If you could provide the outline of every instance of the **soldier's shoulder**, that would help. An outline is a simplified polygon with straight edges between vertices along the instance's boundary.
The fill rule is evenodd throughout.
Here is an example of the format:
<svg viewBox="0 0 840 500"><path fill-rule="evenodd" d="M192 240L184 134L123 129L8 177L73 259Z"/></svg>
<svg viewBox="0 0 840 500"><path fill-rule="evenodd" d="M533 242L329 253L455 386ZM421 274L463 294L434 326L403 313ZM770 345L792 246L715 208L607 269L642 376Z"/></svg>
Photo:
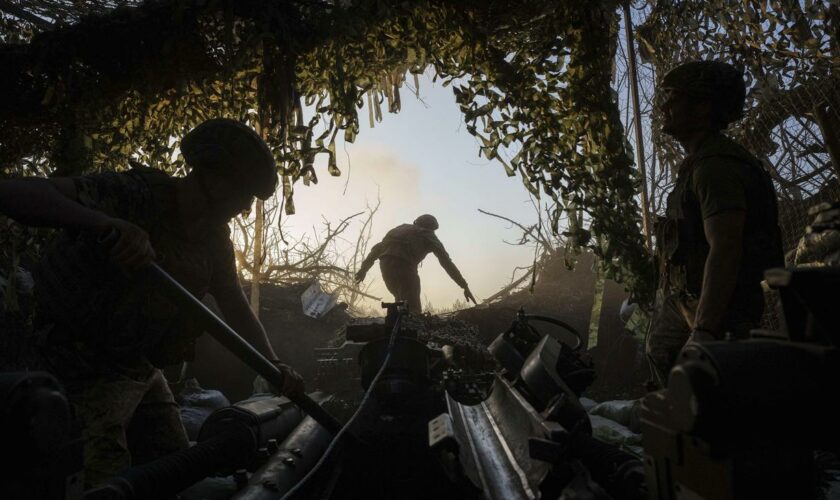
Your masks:
<svg viewBox="0 0 840 500"><path fill-rule="evenodd" d="M423 235L426 240L434 247L446 252L445 248L443 244L437 236L434 231L429 230L425 230Z"/></svg>
<svg viewBox="0 0 840 500"><path fill-rule="evenodd" d="M718 134L704 142L694 156L696 164L700 165L725 161L750 165L758 164L759 160L743 146L735 140L724 134Z"/></svg>
<svg viewBox="0 0 840 500"><path fill-rule="evenodd" d="M389 230L386 234L385 238L405 237L405 236L416 233L417 226L410 224L401 224Z"/></svg>
<svg viewBox="0 0 840 500"><path fill-rule="evenodd" d="M148 196L150 186L140 177L130 170L118 172L113 171L93 173L72 178L76 191L78 201L86 206L112 214L122 213L126 207L139 203ZM125 218L126 214L120 216Z"/></svg>
<svg viewBox="0 0 840 500"><path fill-rule="evenodd" d="M174 182L174 178L165 172L161 170L154 168L133 161L129 163L131 168L124 174L142 181L151 186L162 184L170 184Z"/></svg>
<svg viewBox="0 0 840 500"><path fill-rule="evenodd" d="M756 167L760 168L761 162L742 146L732 139L722 134L713 139L705 142L693 157L692 176L694 183L705 181L713 181L717 179L727 182L737 179L751 177L750 173Z"/></svg>
<svg viewBox="0 0 840 500"><path fill-rule="evenodd" d="M103 194L108 193L118 196L124 192L148 191L159 186L167 186L172 184L173 178L163 171L137 164L133 164L129 170L96 173L74 178L77 190L94 189Z"/></svg>

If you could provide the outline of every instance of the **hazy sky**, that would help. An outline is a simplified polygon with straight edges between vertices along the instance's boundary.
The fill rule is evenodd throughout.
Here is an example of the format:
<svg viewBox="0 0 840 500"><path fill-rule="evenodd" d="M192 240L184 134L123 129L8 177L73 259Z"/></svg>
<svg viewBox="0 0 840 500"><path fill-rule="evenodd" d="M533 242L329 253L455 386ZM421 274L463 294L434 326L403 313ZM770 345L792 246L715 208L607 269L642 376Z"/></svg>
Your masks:
<svg viewBox="0 0 840 500"><path fill-rule="evenodd" d="M321 154L316 166L320 184L307 187L300 184L295 185L296 214L287 218L286 231L294 237L322 223L322 216L332 222L365 209L367 201L375 202L379 190L382 205L374 220L373 239L378 242L389 229L399 224L413 221L419 214L430 213L437 217L441 226L437 233L479 301L497 291L509 282L514 267L528 264L533 257L533 247L512 246L502 240L515 241L520 233L505 222L477 212L479 208L530 224L537 216L519 177L508 177L500 163L478 157L479 146L475 138L467 132L450 87L444 87L427 75L420 80L420 100L405 86L401 92L402 110L396 114L385 113L387 106L383 104L383 120L371 130L369 126L367 109L360 110L361 130L354 144L337 143L338 164L343 174L332 178L326 171L326 156ZM430 254L420 268L423 302L429 301L436 307L445 307L464 297L458 286L447 277L434 256ZM390 296L381 280L378 266L374 266L365 281L372 283L371 293L389 300ZM358 222L349 229L355 237L362 222Z"/></svg>

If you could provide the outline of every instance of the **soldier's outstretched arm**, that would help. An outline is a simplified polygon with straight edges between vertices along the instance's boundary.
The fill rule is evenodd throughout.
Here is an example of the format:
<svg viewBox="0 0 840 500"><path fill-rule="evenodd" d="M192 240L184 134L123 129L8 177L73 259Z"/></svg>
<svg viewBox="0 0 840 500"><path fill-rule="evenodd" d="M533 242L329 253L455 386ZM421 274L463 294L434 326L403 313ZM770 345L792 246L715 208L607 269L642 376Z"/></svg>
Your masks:
<svg viewBox="0 0 840 500"><path fill-rule="evenodd" d="M383 243L379 242L372 247L369 253L362 263L355 276L356 282L361 282L365 277L368 270L372 267L374 263L381 255L384 249Z"/></svg>
<svg viewBox="0 0 840 500"><path fill-rule="evenodd" d="M78 202L77 194L73 179L69 178L59 178L49 179L31 177L27 178L0 180L0 212L21 223L30 226L60 228L81 231L87 231L97 235L114 234L116 239L111 243L110 254L112 261L129 268L140 266L154 259L155 255L146 232L130 222L110 216L105 213L85 206Z"/></svg>
<svg viewBox="0 0 840 500"><path fill-rule="evenodd" d="M475 298L472 294L466 281L442 244L437 237L433 236L429 239L432 243L432 251L437 258L441 266L455 283L459 285L463 290L466 301L471 301L475 304L477 303Z"/></svg>
<svg viewBox="0 0 840 500"><path fill-rule="evenodd" d="M0 180L0 212L25 225L41 227L63 228L79 230L94 230L106 226L110 217L101 212L88 208L77 202L76 188L71 178L48 179L33 177L27 178Z"/></svg>

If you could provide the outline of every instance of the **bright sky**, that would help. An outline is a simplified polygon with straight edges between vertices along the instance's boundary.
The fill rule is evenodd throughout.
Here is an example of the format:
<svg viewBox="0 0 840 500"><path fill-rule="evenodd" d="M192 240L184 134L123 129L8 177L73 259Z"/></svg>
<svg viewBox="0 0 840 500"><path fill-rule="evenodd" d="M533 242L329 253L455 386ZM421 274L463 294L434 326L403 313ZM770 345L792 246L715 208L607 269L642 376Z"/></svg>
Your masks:
<svg viewBox="0 0 840 500"><path fill-rule="evenodd" d="M479 208L525 223L535 222L537 216L519 177L508 177L500 163L478 157L479 146L474 137L467 132L450 87L444 87L427 75L420 80L420 100L405 86L401 91L402 110L396 114L385 113L387 106L383 105L383 119L374 129L369 128L367 108L360 111L361 130L354 144L337 143L338 166L342 171L341 177L331 177L326 171L326 155L321 155L316 165L320 184L307 187L300 184L295 185L296 215L287 218L286 232L295 236L320 225L323 217L333 222L365 209L367 202L375 203L378 190L381 198L381 207L374 220L372 244L380 240L388 230L399 224L412 222L419 214L430 213L437 217L441 226L437 234L479 301L493 294L509 282L512 271L517 266L528 265L533 257L533 247L511 246L503 240L515 241L520 233L504 221L479 213ZM430 302L436 308L446 307L463 297L461 290L444 272L431 253L420 267L423 303ZM392 299L381 279L378 266L374 266L365 281L372 283L370 293L388 300ZM362 224L359 220L349 231L354 237Z"/></svg>

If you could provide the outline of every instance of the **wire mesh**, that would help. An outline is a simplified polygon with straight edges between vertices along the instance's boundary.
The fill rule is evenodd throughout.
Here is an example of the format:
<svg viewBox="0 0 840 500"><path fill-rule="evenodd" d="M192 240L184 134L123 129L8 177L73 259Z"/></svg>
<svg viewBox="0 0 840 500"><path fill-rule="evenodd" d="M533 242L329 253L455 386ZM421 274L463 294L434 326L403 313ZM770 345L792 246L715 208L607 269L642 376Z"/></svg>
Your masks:
<svg viewBox="0 0 840 500"><path fill-rule="evenodd" d="M838 158L832 158L829 144L840 142L840 78L832 76L817 78L806 84L787 91L779 91L777 95L765 96L761 103L752 109L732 133L743 145L760 159L773 179L777 193L779 212L779 220L785 252L789 255L795 248L809 222L808 209L818 203L840 198L840 184L838 180Z"/></svg>

